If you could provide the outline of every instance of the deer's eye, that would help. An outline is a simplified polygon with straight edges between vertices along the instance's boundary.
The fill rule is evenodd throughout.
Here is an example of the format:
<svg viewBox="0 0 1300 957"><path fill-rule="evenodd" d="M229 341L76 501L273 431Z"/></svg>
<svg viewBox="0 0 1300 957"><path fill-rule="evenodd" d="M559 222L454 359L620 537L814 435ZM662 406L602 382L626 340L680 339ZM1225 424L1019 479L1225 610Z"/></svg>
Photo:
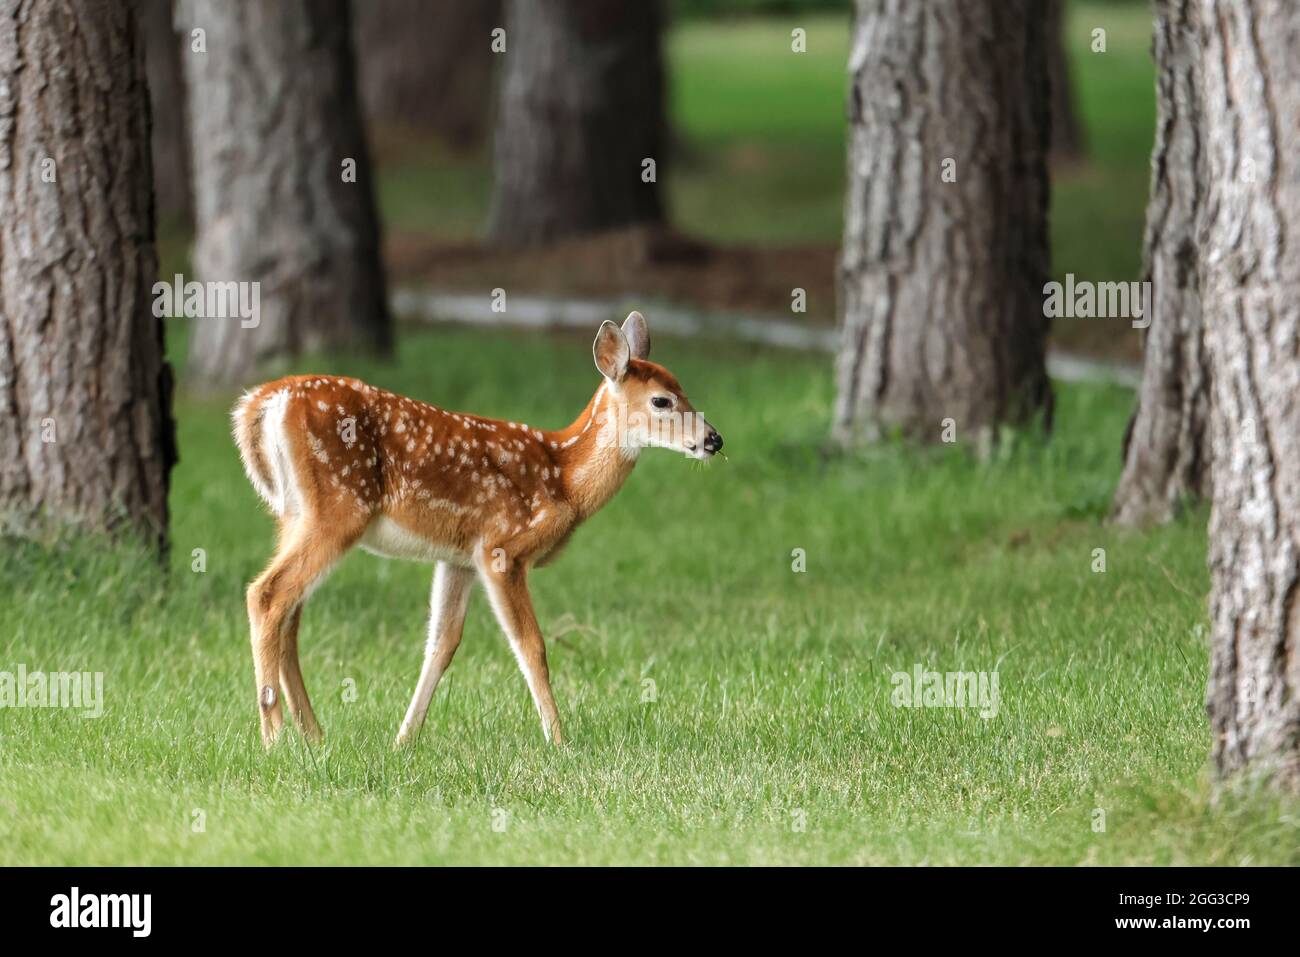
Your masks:
<svg viewBox="0 0 1300 957"><path fill-rule="evenodd" d="M669 408L672 404L672 400L666 396L659 395L652 398L651 403L655 408L664 409Z"/></svg>

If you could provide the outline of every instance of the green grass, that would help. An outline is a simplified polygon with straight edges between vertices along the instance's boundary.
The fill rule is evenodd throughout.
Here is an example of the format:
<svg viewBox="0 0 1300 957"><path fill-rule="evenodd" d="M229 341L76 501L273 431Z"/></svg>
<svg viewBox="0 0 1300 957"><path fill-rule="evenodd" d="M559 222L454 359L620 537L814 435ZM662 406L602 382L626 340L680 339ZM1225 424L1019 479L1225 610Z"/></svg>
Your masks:
<svg viewBox="0 0 1300 957"><path fill-rule="evenodd" d="M848 14L753 20L689 21L673 29L668 47L674 123L684 147L669 182L672 216L688 232L718 241L769 244L839 241L842 225L846 127L845 108L850 22ZM791 31L797 26L807 30L807 52L798 54L791 51Z"/></svg>
<svg viewBox="0 0 1300 957"><path fill-rule="evenodd" d="M0 669L103 671L106 711L96 720L57 710L0 710L0 857L4 864L71 863L1297 863L1297 808L1246 794L1211 802L1207 774L1204 515L1141 536L1101 526L1131 395L1115 388L1062 386L1056 436L1046 445L1024 438L984 465L955 450L926 453L889 448L858 457L821 457L833 386L824 359L660 339L655 350L726 437L730 459L700 470L667 453L648 454L618 498L581 529L562 560L532 578L569 745L545 747L522 680L481 598L474 596L464 642L414 750L389 750L419 668L429 569L353 554L308 605L302 632L304 669L327 740L314 751L293 735L269 755L259 744L242 589L270 554L273 528L242 475L227 429L228 398L179 401L181 463L173 479L174 554L164 574L136 555L83 542L56 548L8 543L0 556ZM397 367L323 360L315 368L360 373L379 383L454 407L554 424L573 416L596 383L585 339L437 330L404 335ZM893 708L890 675L918 663L935 670L999 671L1001 713L987 722L971 711ZM1091 572L1093 549L1106 548L1106 573ZM791 572L794 548L806 549L807 572ZM195 548L206 550L206 572L190 570ZM1093 809L1105 809L1106 832L1092 831ZM642 702L645 678L654 681L658 700Z"/></svg>
<svg viewBox="0 0 1300 957"><path fill-rule="evenodd" d="M1151 59L1152 19L1147 3L1126 6L1071 3L1066 5L1077 105L1086 127L1089 155L1086 165L1074 170L1058 170L1052 182L1051 238L1054 275L1072 272L1081 280L1110 281L1135 278L1139 273L1155 119L1154 67ZM1092 30L1106 29L1106 52L1092 52Z"/></svg>
<svg viewBox="0 0 1300 957"><path fill-rule="evenodd" d="M490 150L484 149L478 152L451 151L426 139L394 149L386 161L378 165L378 198L384 227L436 236L441 239L463 241L479 237L485 228L492 185Z"/></svg>

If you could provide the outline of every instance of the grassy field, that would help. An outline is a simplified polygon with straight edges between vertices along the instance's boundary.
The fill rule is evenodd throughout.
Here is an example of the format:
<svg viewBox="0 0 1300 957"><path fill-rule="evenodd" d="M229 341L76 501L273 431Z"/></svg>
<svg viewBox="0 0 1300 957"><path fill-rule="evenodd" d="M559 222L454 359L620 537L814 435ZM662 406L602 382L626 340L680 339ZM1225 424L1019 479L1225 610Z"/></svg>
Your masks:
<svg viewBox="0 0 1300 957"><path fill-rule="evenodd" d="M389 747L420 669L430 569L354 554L307 607L302 634L304 671L327 741L313 750L294 734L268 755L258 739L243 589L270 556L273 529L243 475L228 431L230 396L178 398L181 463L173 476L173 553L167 570L132 552L80 541L46 547L5 541L0 556L0 670L103 672L105 701L101 718L52 709L0 709L0 863L535 863L894 863L1187 864L1300 863L1300 807L1238 791L1213 798L1207 772L1204 512L1142 535L1103 526L1132 394L1109 386L1061 386L1056 433L1049 443L1017 436L986 464L953 449L923 452L892 447L844 458L823 455L833 390L825 358L656 337L656 351L727 440L728 459L697 469L667 453L649 454L611 505L581 530L562 560L532 577L568 746L545 746L523 682L480 594L473 599L464 643L435 700L418 746L399 753ZM673 114L681 148L668 182L675 219L686 231L721 243L838 243L841 217L847 17L788 20L679 23L670 34ZM1153 117L1146 7L1071 2L1070 38L1091 159L1054 177L1054 270L1100 280L1136 273ZM441 329L406 332L393 367L328 357L303 367L351 374L447 406L551 425L571 420L596 385L589 338ZM386 154L379 186L388 224L456 240L480 232L491 181L485 154L464 156L414 142ZM895 707L894 673L923 670L998 673L999 710ZM185 233L164 231L164 275L183 264ZM809 53L789 53L790 28L808 29ZM1107 53L1087 50L1092 28L1107 29ZM184 328L169 331L174 362L184 356Z"/></svg>
<svg viewBox="0 0 1300 957"><path fill-rule="evenodd" d="M775 245L840 242L845 162L845 100L850 21L846 15L708 21L688 20L675 24L668 37L671 113L678 145L668 182L672 219L686 232L715 242ZM1067 34L1078 104L1090 144L1087 164L1054 171L1052 229L1054 272L1095 280L1128 279L1138 271L1154 121L1154 73L1150 55L1151 19L1146 3L1124 5L1071 1ZM481 234L492 184L488 152L455 156L425 141L411 141L391 151L381 166L380 194L384 220L399 230L461 240ZM791 30L797 26L807 30L807 53L791 53ZM1106 52L1091 52L1092 29L1106 30Z"/></svg>
<svg viewBox="0 0 1300 957"><path fill-rule="evenodd" d="M272 527L243 476L228 433L228 398L179 401L181 463L173 478L174 554L164 574L136 555L79 544L56 549L7 543L0 553L0 670L103 671L105 708L97 720L58 710L0 710L0 863L355 863L1297 863L1299 809L1247 794L1211 801L1206 772L1203 516L1141 536L1102 527L1131 395L1108 387L1063 387L1055 439L1011 441L995 461L980 465L960 453L884 449L862 457L822 458L832 385L824 359L659 338L655 355L678 373L694 401L726 435L729 460L701 470L667 453L648 454L618 498L580 532L562 560L533 579L569 745L545 747L522 680L479 594L473 599L464 642L414 750L389 749L419 669L429 570L353 554L318 593L303 618L303 663L327 741L315 750L293 735L268 755L259 744L242 589L270 554ZM596 384L586 337L531 337L441 329L405 335L396 368L322 359L314 369L346 371L447 406L550 424L569 420ZM972 710L895 708L891 675L918 665L931 670L998 672L1001 708L987 721ZM793 549L806 550L806 572L792 572ZM1106 571L1093 572L1096 548L1105 549ZM204 549L206 571L193 571L194 549Z"/></svg>

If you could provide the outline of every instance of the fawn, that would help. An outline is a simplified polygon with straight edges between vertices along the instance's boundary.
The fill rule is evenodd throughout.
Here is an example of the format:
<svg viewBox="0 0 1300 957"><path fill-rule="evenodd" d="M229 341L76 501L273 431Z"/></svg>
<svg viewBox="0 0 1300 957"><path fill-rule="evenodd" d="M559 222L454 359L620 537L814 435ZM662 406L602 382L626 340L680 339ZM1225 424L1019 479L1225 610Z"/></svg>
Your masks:
<svg viewBox="0 0 1300 957"><path fill-rule="evenodd" d="M423 667L395 744L408 743L421 728L434 690L460 644L469 593L477 576L524 674L547 741L562 742L544 646L528 590L528 570L554 558L579 524L607 503L630 474L643 447L667 447L697 459L709 459L723 447L722 438L693 408L670 371L647 360L650 338L644 317L633 311L621 326L604 321L594 341L593 355L603 380L577 420L557 431L444 410L340 376L293 376L263 385L246 394L233 412L235 438L250 481L279 521L279 546L268 568L248 587L247 600L263 742L270 747L282 729L281 694L299 728L313 742L321 737L298 663L298 631L304 601L353 544L380 556L436 562Z"/></svg>

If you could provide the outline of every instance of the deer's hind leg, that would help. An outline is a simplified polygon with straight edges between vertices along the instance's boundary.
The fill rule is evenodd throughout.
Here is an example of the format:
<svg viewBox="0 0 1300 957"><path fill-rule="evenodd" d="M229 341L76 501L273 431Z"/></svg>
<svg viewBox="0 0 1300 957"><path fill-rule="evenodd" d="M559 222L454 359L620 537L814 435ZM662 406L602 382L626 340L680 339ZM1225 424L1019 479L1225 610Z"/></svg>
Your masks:
<svg viewBox="0 0 1300 957"><path fill-rule="evenodd" d="M280 642L280 682L285 704L304 736L313 743L318 743L322 736L308 696L301 670L298 653L298 632L306 599L304 598L286 619Z"/></svg>
<svg viewBox="0 0 1300 957"><path fill-rule="evenodd" d="M441 561L436 568L432 590L431 609L424 661L414 694L397 736L395 746L400 746L410 742L418 733L424 722L433 693L460 644L469 597L474 578L474 571Z"/></svg>
<svg viewBox="0 0 1300 957"><path fill-rule="evenodd" d="M297 649L297 629L301 606L308 594L360 535L365 521L330 526L300 515L286 522L277 553L266 570L249 586L247 597L262 737L268 748L277 739L283 723L280 699L281 686L298 723L308 735L320 736L302 678Z"/></svg>

